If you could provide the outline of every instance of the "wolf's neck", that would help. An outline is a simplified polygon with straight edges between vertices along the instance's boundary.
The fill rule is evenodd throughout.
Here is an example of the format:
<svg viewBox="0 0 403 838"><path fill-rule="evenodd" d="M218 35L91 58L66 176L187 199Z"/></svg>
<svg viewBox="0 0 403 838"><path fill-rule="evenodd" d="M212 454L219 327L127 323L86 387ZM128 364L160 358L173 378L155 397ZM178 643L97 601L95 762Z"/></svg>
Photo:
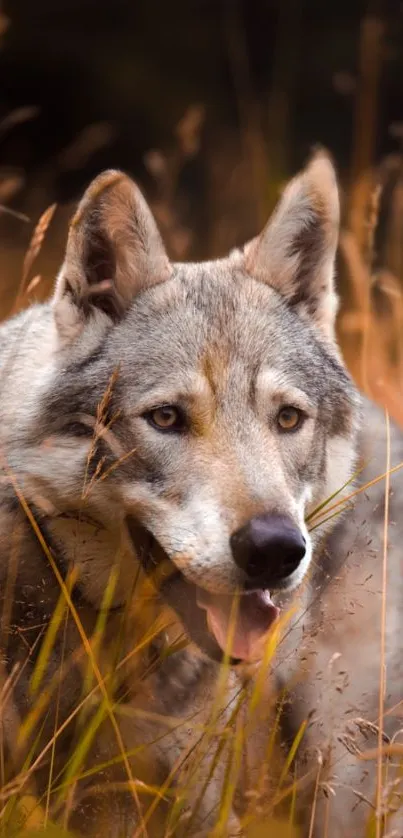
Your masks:
<svg viewBox="0 0 403 838"><path fill-rule="evenodd" d="M143 572L132 547L124 527L111 530L88 518L64 514L46 520L46 531L62 562L64 573L69 568L74 567L77 573L77 586L84 599L94 610L124 608L128 620L137 626L136 631L142 627L146 633L153 624L156 634L162 631L168 643L176 641L177 637L183 635L184 629L177 615L159 596L153 584Z"/></svg>
<svg viewBox="0 0 403 838"><path fill-rule="evenodd" d="M77 568L79 589L87 603L97 610L103 608L108 598L108 609L124 607L125 632L121 636L121 658L129 661L121 669L122 681L121 685L122 693L130 696L131 701L141 699L146 681L150 684L153 693L159 691L159 685L163 679L164 689L157 701L161 713L166 707L174 708L179 701L182 711L193 703L203 705L197 694L199 680L215 679L217 667L197 653L193 644L183 649L184 628L176 614L159 599L158 595L152 596L150 582L142 576L135 556L122 530L111 532L90 519L64 515L56 517L47 519L45 527L54 547L62 558L63 564ZM112 625L116 624L116 632L120 633L122 614L111 614ZM112 598L105 596L109 586L114 592ZM139 651L133 656L133 650L137 647ZM164 650L170 650L166 656Z"/></svg>
<svg viewBox="0 0 403 838"><path fill-rule="evenodd" d="M46 519L46 531L60 556L66 568L74 566L78 573L78 585L86 601L98 610L105 599L106 591L110 592L109 605L113 607L124 606L132 588L132 584L138 570L136 558L126 535L120 528L112 531L85 516L80 516L78 512L77 515L62 515Z"/></svg>

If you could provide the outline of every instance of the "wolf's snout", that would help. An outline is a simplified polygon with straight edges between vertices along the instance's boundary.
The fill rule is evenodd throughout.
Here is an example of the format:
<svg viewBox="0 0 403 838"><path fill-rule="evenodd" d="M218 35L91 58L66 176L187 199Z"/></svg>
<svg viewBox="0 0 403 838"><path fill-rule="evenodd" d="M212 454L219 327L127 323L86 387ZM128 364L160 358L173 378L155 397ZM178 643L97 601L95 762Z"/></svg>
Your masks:
<svg viewBox="0 0 403 838"><path fill-rule="evenodd" d="M230 540L233 557L236 563L246 574L250 582L259 587L269 587L292 574L296 569L305 555L306 549L306 540L297 526L287 516L267 514L254 517L232 535Z"/></svg>

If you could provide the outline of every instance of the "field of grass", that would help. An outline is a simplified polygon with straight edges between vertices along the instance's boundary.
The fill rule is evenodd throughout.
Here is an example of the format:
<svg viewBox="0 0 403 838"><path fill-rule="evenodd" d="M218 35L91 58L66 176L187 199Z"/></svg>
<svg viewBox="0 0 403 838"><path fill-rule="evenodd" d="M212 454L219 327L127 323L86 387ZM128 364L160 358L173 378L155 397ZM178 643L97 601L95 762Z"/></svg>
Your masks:
<svg viewBox="0 0 403 838"><path fill-rule="evenodd" d="M8 677L3 674L0 697L3 719L3 738L10 746L10 736L14 737L16 754L31 740L33 745L23 767L12 779L4 780L1 792L0 834L22 838L32 835L67 836L60 825L66 822L78 783L100 769L108 778L108 770L119 764L119 781L105 780L104 788L97 786L100 796L114 788L127 792L143 804L143 822L134 835L160 835L159 810L163 809L167 818L163 835L175 834L175 825L191 787L200 787L194 810L201 802L209 777L198 771L209 748L213 765L224 764L220 810L212 836L227 836L227 820L236 791L244 746L254 726L261 724L261 707L270 708L272 715L260 777L243 818L244 834L249 838L271 835L281 838L296 838L299 834L295 819L296 800L304 786L304 777L292 782L293 764L308 720L304 721L287 754L277 749L275 696L267 697L264 675L274 657L281 630L270 635L260 672L228 704L229 667L223 666L213 717L200 726L198 739L162 786L152 782L153 770L147 763L153 760L153 745L169 734L178 723L175 718L165 718L155 740L149 739L137 767L136 756L125 751L120 731L121 715L129 712L117 696L126 683L120 679L120 671L126 672L129 658L135 693L142 687L143 654L153 639L167 629L150 607L144 632L128 652L118 644L104 657L101 649L116 578L112 577L105 591L104 607L93 632L88 636L70 595L75 583L74 573L62 580L46 544L42 545L60 582L60 602L41 640L42 646L29 686L33 706L25 718L12 718L11 697L22 673L18 666ZM345 224L342 231L340 247L346 291L339 321L340 339L349 365L361 388L384 405L386 413L402 423L402 368L401 364L402 306L400 279L388 267L373 275L374 241L380 201L375 172L372 183L367 184L366 216L361 222L367 233L360 245L358 236ZM55 712L53 734L39 751L35 743L52 705L58 705L63 689L64 668L72 665L67 655L53 678L44 677L57 640L73 622L81 639L80 666L84 672L83 692L71 717L61 725ZM52 206L40 217L22 263L21 283L12 306L16 311L41 293L41 278L35 275L35 263L47 245L46 235L54 213ZM118 757L89 769L87 765L95 737L106 724L111 728L118 744ZM349 495L341 501L336 495L311 518L311 528L340 512L348 503ZM58 744L70 724L75 732L61 764ZM44 770L48 779L46 795L38 795L35 777ZM186 638L179 636L163 652L164 657L187 645ZM379 836L377 820L370 820L367 836ZM149 589L138 589L141 601L153 602ZM267 790L267 767L273 765L277 769L272 772L272 786ZM97 416L101 424L108 400L108 392ZM323 792L319 763L316 784L317 793ZM378 475L388 488L389 473ZM192 835L192 817L184 835ZM399 246L389 239L388 252ZM83 487L83 502L91 487ZM156 659L149 665L157 669L160 661ZM102 836L102 811L98 835ZM132 711L147 715L145 709Z"/></svg>
<svg viewBox="0 0 403 838"><path fill-rule="evenodd" d="M175 633L158 658L146 658L152 640L170 633L169 613L164 619L154 613L152 591L144 580L138 581L138 597L149 605L144 612L124 615L124 621L134 618L144 624L130 650L120 643L119 630L114 644L102 649L116 578L111 575L97 623L89 632L75 607L71 594L76 580L73 571L62 580L46 543L42 544L60 586L60 598L54 614L44 632L38 635L42 647L28 685L33 705L22 719L13 710L12 695L24 673L20 665L8 676L0 663L0 712L2 717L0 752L0 837L29 838L39 834L53 838L73 836L64 829L72 809L79 782L100 771L106 778L97 788L99 799L107 801L99 806L99 838L111 813L108 794L132 795L136 806L141 802L142 817L131 838L175 835L175 827L192 788L194 812L182 837L193 836L192 823L210 777L203 760L209 751L211 770L221 763L221 803L212 835L217 838L229 835L227 823L241 773L242 756L249 736L270 718L260 772L241 820L246 838L299 838L296 801L305 788L304 776L294 780L295 759L308 722L305 718L287 751L279 747L277 737L279 696L267 694L266 676L289 615L269 638L260 667L237 694L229 696L230 667L224 662L211 718L198 722L198 734L165 782L160 783L153 766L156 750L178 724L177 718L154 719L147 711L147 694L142 692L144 679L188 641ZM365 96L357 118L357 133L351 177L343 182L343 217L339 253L339 274L342 303L338 323L340 344L349 369L362 391L384 407L386 424L390 417L403 427L403 255L402 242L403 170L400 156L373 166L371 152L362 141L362 123L371 135L375 118ZM60 258L70 208L49 207L35 218L20 217L8 204L6 178L1 192L3 208L26 232L0 243L2 278L1 313L5 316L49 295L53 273ZM194 152L203 120L203 109L190 108L179 127L176 145L167 154L152 152L148 163L160 186L154 209L172 255L186 259L192 236L175 215L175 179L187 155ZM350 838L380 838L385 834L379 803L385 797L385 752L382 735L384 672L381 664L377 751L367 756L378 763L377 796L365 835ZM142 696L131 712L147 724L145 743L127 754L120 730L129 711L121 696L126 696L128 676L133 694ZM84 682L73 713L61 724L58 710L63 697L63 679L73 665L79 667ZM105 728L115 738L116 756L90 766L95 737ZM223 198L216 206L217 232L212 249L221 253L231 236L225 223L228 206ZM308 522L313 528L348 506L350 494L341 501L336 493ZM256 214L271 205L284 176L268 177L256 199ZM6 775L3 742L17 756L25 750L28 756L13 777ZM315 786L311 819L313 832L317 794L329 793L318 760L317 774L308 778ZM260 179L263 159L260 137L252 134L247 145ZM385 546L387 541L389 479L391 470L386 457L384 472L378 476L385 488ZM52 679L45 675L57 642L66 654ZM70 657L64 640L72 629L80 639L77 650ZM53 730L43 745L42 729L51 715ZM46 794L37 792L38 777L46 776ZM399 762L403 747L397 744L388 751ZM385 595L379 602L379 621L384 624ZM97 418L102 425L108 393ZM33 517L31 522L39 540L43 538ZM83 502L91 487L83 486ZM91 145L97 131L86 140Z"/></svg>

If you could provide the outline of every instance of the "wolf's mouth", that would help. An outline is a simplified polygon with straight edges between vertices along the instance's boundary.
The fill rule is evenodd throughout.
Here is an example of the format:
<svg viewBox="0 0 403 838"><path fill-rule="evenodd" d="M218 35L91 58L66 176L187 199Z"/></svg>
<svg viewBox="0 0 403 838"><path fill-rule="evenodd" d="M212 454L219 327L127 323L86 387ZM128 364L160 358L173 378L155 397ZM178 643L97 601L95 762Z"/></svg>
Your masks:
<svg viewBox="0 0 403 838"><path fill-rule="evenodd" d="M189 636L210 658L220 661L226 652L232 664L258 659L261 655L268 632L278 617L279 610L272 600L269 590L258 590L234 594L213 594L192 582L173 564L162 547L149 530L144 527L130 515L127 519L128 529L137 554L146 573L157 578L158 591L168 604L179 616Z"/></svg>
<svg viewBox="0 0 403 838"><path fill-rule="evenodd" d="M274 605L269 590L262 590L244 593L238 595L212 594L204 589L197 587L197 602L200 608L205 609L208 627L222 651L226 651L228 646L234 658L242 660L251 660L261 656L262 646L272 625L277 619L280 610Z"/></svg>

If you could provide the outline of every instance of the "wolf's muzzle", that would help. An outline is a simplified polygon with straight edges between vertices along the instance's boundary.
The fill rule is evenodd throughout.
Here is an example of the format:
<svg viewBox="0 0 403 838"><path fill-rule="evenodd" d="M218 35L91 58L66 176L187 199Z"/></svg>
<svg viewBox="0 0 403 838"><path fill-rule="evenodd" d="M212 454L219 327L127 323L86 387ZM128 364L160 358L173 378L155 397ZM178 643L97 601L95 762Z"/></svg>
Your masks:
<svg viewBox="0 0 403 838"><path fill-rule="evenodd" d="M297 569L306 552L306 544L305 539L298 527L286 516L274 514L264 514L252 518L231 536L230 541L234 561L245 573L247 578L246 588L272 588L286 579Z"/></svg>

